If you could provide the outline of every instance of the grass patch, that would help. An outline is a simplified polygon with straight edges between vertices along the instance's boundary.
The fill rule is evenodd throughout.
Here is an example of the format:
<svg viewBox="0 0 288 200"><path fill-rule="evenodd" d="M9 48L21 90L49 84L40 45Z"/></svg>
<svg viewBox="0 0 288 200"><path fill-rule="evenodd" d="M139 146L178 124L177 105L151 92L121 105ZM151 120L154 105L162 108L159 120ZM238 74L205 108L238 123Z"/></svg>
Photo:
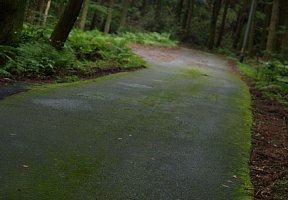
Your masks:
<svg viewBox="0 0 288 200"><path fill-rule="evenodd" d="M250 65L241 63L238 63L238 67L240 71L240 72L244 74L250 78L254 79L258 79L257 76L257 69L254 65Z"/></svg>
<svg viewBox="0 0 288 200"><path fill-rule="evenodd" d="M195 78L203 76L209 76L209 75L202 71L197 69L186 68L182 70L183 73L190 76L190 77Z"/></svg>

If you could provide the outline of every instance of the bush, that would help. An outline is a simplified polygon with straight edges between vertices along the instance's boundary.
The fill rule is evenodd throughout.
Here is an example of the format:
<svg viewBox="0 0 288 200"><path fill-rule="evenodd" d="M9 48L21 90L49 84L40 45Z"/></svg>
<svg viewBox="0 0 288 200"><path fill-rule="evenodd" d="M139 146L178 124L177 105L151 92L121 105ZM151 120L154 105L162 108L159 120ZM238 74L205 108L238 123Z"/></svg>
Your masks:
<svg viewBox="0 0 288 200"><path fill-rule="evenodd" d="M217 50L218 53L226 55L232 57L236 57L235 51L234 53L233 50L232 50L228 48L220 48L218 49Z"/></svg>
<svg viewBox="0 0 288 200"><path fill-rule="evenodd" d="M73 68L77 63L76 58L72 52L65 49L62 51L58 51L48 44L44 43L34 42L36 43L22 44L18 47L16 52L17 54L13 59L8 62L4 68L4 70L14 75L31 75L50 76L61 73L61 71Z"/></svg>
<svg viewBox="0 0 288 200"><path fill-rule="evenodd" d="M255 81L255 86L262 91L262 92L276 100L286 107L288 108L288 67L277 61L271 61L256 67L253 65L242 64L238 64L238 66L241 72Z"/></svg>
<svg viewBox="0 0 288 200"><path fill-rule="evenodd" d="M0 45L0 64L3 63L8 60L12 60L12 57L15 56L15 53L17 49L13 47L9 46Z"/></svg>
<svg viewBox="0 0 288 200"><path fill-rule="evenodd" d="M19 39L18 47L12 47L0 46L0 64L6 64L0 68L0 77L8 77L12 75L42 78L46 76L57 78L62 81L75 81L74 76L94 75L103 72L108 73L109 71L114 72L125 69L144 67L145 63L140 57L136 56L128 46L131 43L137 43L155 45L176 46L177 42L170 39L170 34L148 33L123 33L120 35L110 35L101 33L98 31L92 31L84 32L76 30L72 31L66 44L64 49L60 51L56 50L50 45L49 37L51 33L52 29L45 29L38 27L32 27L25 25Z"/></svg>
<svg viewBox="0 0 288 200"><path fill-rule="evenodd" d="M128 43L148 44L149 45L160 45L162 46L173 47L177 46L178 42L174 40L171 40L170 37L171 37L169 33L156 33L158 32L146 33L138 32L134 33L128 32L124 32L126 33L122 33L118 36L120 37L128 41L130 42Z"/></svg>
<svg viewBox="0 0 288 200"><path fill-rule="evenodd" d="M261 69L260 74L265 81L272 82L285 78L285 77L288 78L288 67L280 63L281 62L271 61L273 62L268 62L263 65Z"/></svg>
<svg viewBox="0 0 288 200"><path fill-rule="evenodd" d="M101 33L97 31L85 32L73 31L68 42L67 41L67 46L72 49L79 59L83 61L86 60L99 62L100 60L111 64L118 66L123 66L136 67L143 66L144 64L143 60L136 56L128 46L128 40L125 38L118 37L110 35L106 35Z"/></svg>
<svg viewBox="0 0 288 200"><path fill-rule="evenodd" d="M0 78L4 78L11 77L11 74L5 70L0 68Z"/></svg>
<svg viewBox="0 0 288 200"><path fill-rule="evenodd" d="M23 28L20 35L18 39L19 41L19 43L25 44L25 43L38 41L39 42L47 42L48 44L50 36L52 32L52 30L48 28L44 28L40 26L30 26L26 24L24 24Z"/></svg>

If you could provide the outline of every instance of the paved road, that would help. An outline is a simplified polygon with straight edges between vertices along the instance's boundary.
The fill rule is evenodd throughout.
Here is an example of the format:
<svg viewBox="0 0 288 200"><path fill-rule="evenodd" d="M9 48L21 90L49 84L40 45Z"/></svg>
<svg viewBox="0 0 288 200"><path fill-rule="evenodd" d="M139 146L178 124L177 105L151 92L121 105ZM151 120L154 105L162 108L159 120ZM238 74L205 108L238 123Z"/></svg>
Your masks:
<svg viewBox="0 0 288 200"><path fill-rule="evenodd" d="M26 200L57 199L138 200L194 200L251 199L247 192L251 186L248 168L250 141L249 129L251 121L249 109L249 95L246 87L238 78L230 74L226 65L226 61L216 56L187 49L179 49L177 58L166 61L151 61L148 69L135 72L118 74L83 83L62 87L39 88L7 98L0 103L0 199L17 199Z"/></svg>

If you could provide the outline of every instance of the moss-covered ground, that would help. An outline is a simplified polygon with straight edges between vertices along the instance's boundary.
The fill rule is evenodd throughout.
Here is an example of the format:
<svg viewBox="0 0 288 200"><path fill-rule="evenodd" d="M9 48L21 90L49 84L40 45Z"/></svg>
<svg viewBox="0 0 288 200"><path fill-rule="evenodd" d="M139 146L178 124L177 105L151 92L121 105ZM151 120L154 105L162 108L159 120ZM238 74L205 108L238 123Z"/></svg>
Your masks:
<svg viewBox="0 0 288 200"><path fill-rule="evenodd" d="M83 83L73 83L60 86L37 87L27 92L10 97L0 102L0 164L0 196L4 199L99 199L103 200L128 199L242 199L252 199L251 194L252 187L249 177L250 133L251 123L250 98L247 87L236 77L228 72L225 61L209 54L195 55L190 50L180 49L182 55L178 62L154 63L147 69L135 72L118 74ZM198 59L205 59L207 65L200 66L192 62Z"/></svg>

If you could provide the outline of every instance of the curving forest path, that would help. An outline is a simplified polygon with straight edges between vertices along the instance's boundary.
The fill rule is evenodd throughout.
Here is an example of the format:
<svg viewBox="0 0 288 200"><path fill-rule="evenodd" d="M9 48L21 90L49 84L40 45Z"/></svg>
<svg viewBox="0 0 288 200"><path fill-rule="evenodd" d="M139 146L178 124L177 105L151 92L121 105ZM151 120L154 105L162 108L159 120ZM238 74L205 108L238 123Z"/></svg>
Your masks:
<svg viewBox="0 0 288 200"><path fill-rule="evenodd" d="M227 61L214 55L184 48L170 49L134 46L136 52L144 57L149 63L150 67L140 71L113 75L86 82L54 87L36 88L28 92L15 95L0 101L0 199L19 199L23 200L44 199L139 200L195 200L252 199L248 165L250 154L250 130L251 122L250 99L248 89L240 79L229 72Z"/></svg>

